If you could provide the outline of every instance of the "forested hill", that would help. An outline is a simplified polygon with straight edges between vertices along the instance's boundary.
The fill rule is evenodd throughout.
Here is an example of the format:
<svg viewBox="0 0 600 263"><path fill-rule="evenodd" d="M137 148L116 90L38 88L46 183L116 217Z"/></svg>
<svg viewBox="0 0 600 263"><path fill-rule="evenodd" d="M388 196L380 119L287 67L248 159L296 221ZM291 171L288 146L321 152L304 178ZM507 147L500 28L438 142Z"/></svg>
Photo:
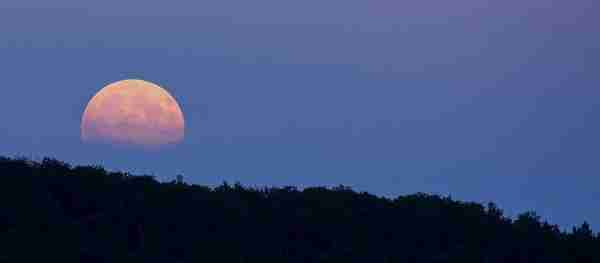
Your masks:
<svg viewBox="0 0 600 263"><path fill-rule="evenodd" d="M558 227L542 221L533 213L525 213L512 220L504 216L496 205L462 202L443 197L421 193L389 199L379 197L366 193L358 193L346 187L327 188L316 187L299 190L293 187L254 189L225 184L215 188L179 183L160 183L148 176L132 176L125 173L109 172L100 167L74 166L52 159L36 162L20 159L0 158L0 262L161 262L207 262L211 263L230 262L344 262L374 263L381 262L457 262L463 263L600 262L600 237L585 223L569 232L561 232Z"/></svg>

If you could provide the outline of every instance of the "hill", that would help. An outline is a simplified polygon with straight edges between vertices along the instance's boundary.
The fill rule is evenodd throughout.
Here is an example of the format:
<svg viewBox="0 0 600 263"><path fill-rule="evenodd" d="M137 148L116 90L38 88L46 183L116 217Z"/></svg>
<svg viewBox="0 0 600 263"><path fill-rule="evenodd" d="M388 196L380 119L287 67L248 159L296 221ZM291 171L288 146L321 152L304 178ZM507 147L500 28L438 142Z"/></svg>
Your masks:
<svg viewBox="0 0 600 263"><path fill-rule="evenodd" d="M522 214L513 220L506 217L496 205L456 201L450 198L420 193L388 199L363 192L359 193L343 186L333 188L313 187L300 190L293 187L254 189L225 183L215 188L174 182L160 183L150 176L134 176L120 172L109 172L98 166L75 166L53 159L45 159L39 162L1 157L0 162L0 262L210 262L373 262L483 262L487 263L522 262L600 262L600 237L585 223L569 232L561 232L557 226L542 221L532 212Z"/></svg>

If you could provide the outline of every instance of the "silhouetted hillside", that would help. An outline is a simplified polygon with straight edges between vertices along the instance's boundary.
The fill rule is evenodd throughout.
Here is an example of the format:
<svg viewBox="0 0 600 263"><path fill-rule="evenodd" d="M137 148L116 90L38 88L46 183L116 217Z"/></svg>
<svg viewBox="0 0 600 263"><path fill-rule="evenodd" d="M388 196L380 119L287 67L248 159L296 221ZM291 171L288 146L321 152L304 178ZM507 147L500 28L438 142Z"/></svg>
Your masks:
<svg viewBox="0 0 600 263"><path fill-rule="evenodd" d="M515 220L504 217L501 210L491 203L486 205L455 201L449 198L425 194L401 196L392 200L354 191L342 186L331 189L316 187L299 190L293 187L257 189L225 184L215 188L177 183L160 183L148 176L133 176L123 173L107 172L102 167L74 166L52 159L46 159L40 163L0 157L0 262L207 262L344 262L374 263L379 262L481 262L485 263L564 262L600 262L600 237L592 233L587 223L568 233L561 232L557 226L543 222L533 213L522 214Z"/></svg>

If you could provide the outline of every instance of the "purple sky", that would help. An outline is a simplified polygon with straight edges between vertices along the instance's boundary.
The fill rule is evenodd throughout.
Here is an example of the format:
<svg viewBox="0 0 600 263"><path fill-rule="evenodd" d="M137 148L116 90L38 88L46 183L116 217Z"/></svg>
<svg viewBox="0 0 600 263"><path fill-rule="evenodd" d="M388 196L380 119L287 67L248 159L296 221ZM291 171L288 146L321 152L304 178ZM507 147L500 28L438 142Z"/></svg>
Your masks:
<svg viewBox="0 0 600 263"><path fill-rule="evenodd" d="M510 215L532 209L550 221L566 228L587 220L599 231L600 212L595 209L600 199L599 149L600 117L600 6L597 0L535 0L515 1L463 0L451 1L315 0L293 1L282 0L130 1L21 0L0 2L0 74L3 89L0 98L0 155L50 156L78 164L102 164L109 168L157 175L162 180L173 180L175 173L183 173L188 182L212 185L228 180L250 185L350 185L357 190L390 196L419 192L450 194L455 198L480 202L495 201ZM187 119L186 141L177 148L152 153L83 145L79 138L80 119L87 101L104 85L124 78L142 78L164 86L179 100Z"/></svg>

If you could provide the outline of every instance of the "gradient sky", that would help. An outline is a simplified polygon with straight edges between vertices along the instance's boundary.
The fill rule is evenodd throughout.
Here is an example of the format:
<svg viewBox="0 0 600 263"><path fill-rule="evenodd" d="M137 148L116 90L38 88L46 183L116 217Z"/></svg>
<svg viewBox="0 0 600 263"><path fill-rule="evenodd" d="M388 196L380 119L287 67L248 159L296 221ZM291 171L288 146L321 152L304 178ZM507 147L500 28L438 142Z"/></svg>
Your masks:
<svg viewBox="0 0 600 263"><path fill-rule="evenodd" d="M100 164L109 168L156 175L160 180L172 180L177 173L183 173L187 182L214 185L226 180L255 186L280 185L343 185L385 196L423 192L451 195L454 199L498 203L511 216L531 209L552 222L567 227L587 221L600 231L600 160L600 26L600 3L596 0L458 0L454 1L328 0L265 0L145 1L5 0L0 5L0 155L37 157L50 156L77 164ZM107 83L128 78L141 78L162 85L178 99L187 118L186 141L178 147L160 152L146 152L85 145L80 142L80 119L88 100Z"/></svg>

